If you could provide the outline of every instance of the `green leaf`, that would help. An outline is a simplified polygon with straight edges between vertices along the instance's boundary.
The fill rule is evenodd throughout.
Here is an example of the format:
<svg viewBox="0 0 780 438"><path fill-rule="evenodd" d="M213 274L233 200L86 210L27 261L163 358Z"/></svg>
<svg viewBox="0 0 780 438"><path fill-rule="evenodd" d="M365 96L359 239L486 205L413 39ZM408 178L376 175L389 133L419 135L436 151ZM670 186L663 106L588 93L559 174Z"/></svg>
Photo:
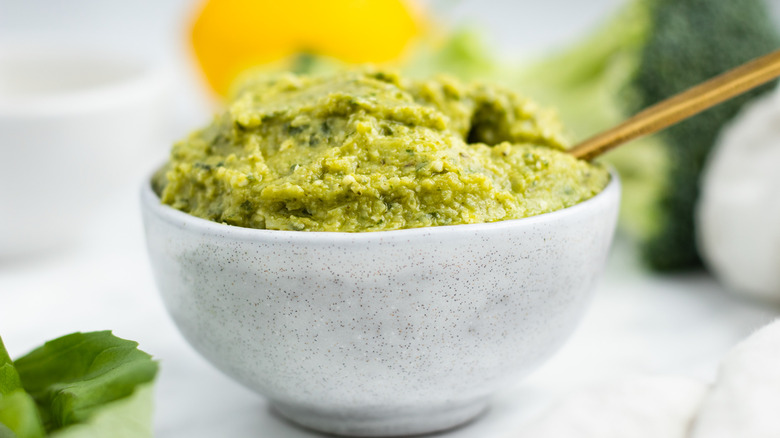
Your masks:
<svg viewBox="0 0 780 438"><path fill-rule="evenodd" d="M14 367L9 355L6 350L1 337L0 338L0 396L6 395L22 387L18 373Z"/></svg>
<svg viewBox="0 0 780 438"><path fill-rule="evenodd" d="M45 436L45 432L34 401L30 395L20 388L10 393L1 395L0 398L0 438L41 438Z"/></svg>
<svg viewBox="0 0 780 438"><path fill-rule="evenodd" d="M31 396L24 391L19 375L4 346L2 339L0 337L0 438L42 438L44 434L44 429L35 403Z"/></svg>
<svg viewBox="0 0 780 438"><path fill-rule="evenodd" d="M52 433L49 438L137 438L152 437L153 397L153 386L150 382L139 386L131 396L109 403L97 412L85 423L73 425Z"/></svg>
<svg viewBox="0 0 780 438"><path fill-rule="evenodd" d="M35 401L47 432L61 431L61 435L70 437L115 436L125 430L145 429L147 433L134 433L134 437L151 436L151 396L145 395L156 375L158 366L149 355L137 349L138 343L115 337L108 331L85 333L74 333L49 342L14 362L23 386ZM111 424L108 435L95 435L94 426Z"/></svg>

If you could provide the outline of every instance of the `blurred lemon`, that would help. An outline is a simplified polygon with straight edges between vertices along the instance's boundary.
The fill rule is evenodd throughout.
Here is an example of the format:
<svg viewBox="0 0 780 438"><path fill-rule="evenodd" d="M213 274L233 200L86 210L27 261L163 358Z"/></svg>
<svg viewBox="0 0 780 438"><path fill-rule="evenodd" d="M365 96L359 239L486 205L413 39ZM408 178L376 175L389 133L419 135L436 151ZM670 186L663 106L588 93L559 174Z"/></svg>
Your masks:
<svg viewBox="0 0 780 438"><path fill-rule="evenodd" d="M421 30L416 16L404 0L207 0L192 26L192 45L198 61L211 87L221 95L225 95L236 76L249 67L276 61L298 53L308 53L333 57L349 63L382 63L394 60L401 56L408 44Z"/></svg>

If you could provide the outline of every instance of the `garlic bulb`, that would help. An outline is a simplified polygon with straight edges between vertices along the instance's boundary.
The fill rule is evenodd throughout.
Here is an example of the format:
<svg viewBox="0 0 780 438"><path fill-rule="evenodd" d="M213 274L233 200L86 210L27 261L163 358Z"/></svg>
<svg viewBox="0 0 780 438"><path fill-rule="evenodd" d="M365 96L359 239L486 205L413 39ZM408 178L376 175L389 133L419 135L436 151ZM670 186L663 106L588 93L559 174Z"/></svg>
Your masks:
<svg viewBox="0 0 780 438"><path fill-rule="evenodd" d="M776 92L750 104L722 131L703 173L696 220L699 250L705 262L715 276L736 292L780 303L780 92Z"/></svg>

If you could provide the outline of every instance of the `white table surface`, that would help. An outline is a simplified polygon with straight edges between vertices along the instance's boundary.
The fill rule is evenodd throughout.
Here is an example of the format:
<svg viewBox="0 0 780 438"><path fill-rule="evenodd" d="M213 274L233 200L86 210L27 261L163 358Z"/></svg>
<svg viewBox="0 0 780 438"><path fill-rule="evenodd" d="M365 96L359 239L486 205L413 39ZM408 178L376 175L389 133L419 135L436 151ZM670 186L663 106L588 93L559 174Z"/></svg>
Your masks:
<svg viewBox="0 0 780 438"><path fill-rule="evenodd" d="M48 256L6 261L0 267L0 332L12 356L18 356L47 340L75 331L112 329L119 336L139 341L142 348L160 361L161 371L157 380L156 431L159 438L258 437L293 438L319 436L290 425L272 414L265 400L228 379L198 356L183 340L165 311L156 290L145 251L138 199L139 180L129 185L89 223L90 227L81 244ZM613 248L608 266L587 314L574 336L552 360L528 378L517 382L495 397L491 410L478 421L443 435L448 438L508 437L522 430L523 424L555 400L572 391L616 379L644 373L670 373L711 380L719 360L729 348L757 328L777 317L780 310L743 300L725 291L704 272L660 277L642 271L631 244L619 239Z"/></svg>
<svg viewBox="0 0 780 438"><path fill-rule="evenodd" d="M272 414L264 400L216 371L187 345L166 313L155 288L145 251L138 199L140 178L127 186L96 215L86 218L89 230L78 245L41 257L0 261L0 332L12 356L20 355L48 340L71 332L111 329L119 336L137 341L162 364L157 384L155 429L159 438L242 437L296 438L320 436L292 426ZM780 314L780 309L749 302L729 294L704 272L660 277L642 271L630 243L617 241L591 307L579 328L562 350L539 371L496 395L490 411L474 423L440 436L448 438L509 437L520 434L523 424L555 400L574 390L642 373L670 373L711 380L719 360L735 343ZM57 7L47 0L0 0L0 42L31 37L71 37L77 40L102 41L121 49L134 50L164 58L180 56L181 38L182 13L192 8L192 0L105 2L97 0L73 0ZM526 2L495 0L487 4L477 0L456 2L451 16L471 18L492 30L501 52L528 53L559 43L589 27L622 0ZM204 121L203 109L193 109L192 72L179 86L178 128L172 139ZM182 71L191 67L186 60L177 59ZM770 0L772 7L780 11L780 0ZM555 17L558 27L543 25Z"/></svg>

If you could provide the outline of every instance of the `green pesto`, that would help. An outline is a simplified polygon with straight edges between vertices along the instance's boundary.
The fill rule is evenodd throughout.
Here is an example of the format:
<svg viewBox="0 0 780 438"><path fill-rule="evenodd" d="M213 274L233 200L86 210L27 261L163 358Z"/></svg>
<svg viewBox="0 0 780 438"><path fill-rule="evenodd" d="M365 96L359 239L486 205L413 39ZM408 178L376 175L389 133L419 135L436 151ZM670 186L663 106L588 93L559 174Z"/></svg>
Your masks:
<svg viewBox="0 0 780 438"><path fill-rule="evenodd" d="M490 222L527 217L566 208L590 198L606 187L609 177L605 169L576 159L563 152L565 142L555 118L508 91L480 84L463 84L445 77L424 81L405 80L392 73L361 70L317 76L282 75L257 77L244 83L225 112L215 118L211 124L174 145L168 164L155 177L154 185L164 203L199 217L236 226L262 229L354 232Z"/></svg>

